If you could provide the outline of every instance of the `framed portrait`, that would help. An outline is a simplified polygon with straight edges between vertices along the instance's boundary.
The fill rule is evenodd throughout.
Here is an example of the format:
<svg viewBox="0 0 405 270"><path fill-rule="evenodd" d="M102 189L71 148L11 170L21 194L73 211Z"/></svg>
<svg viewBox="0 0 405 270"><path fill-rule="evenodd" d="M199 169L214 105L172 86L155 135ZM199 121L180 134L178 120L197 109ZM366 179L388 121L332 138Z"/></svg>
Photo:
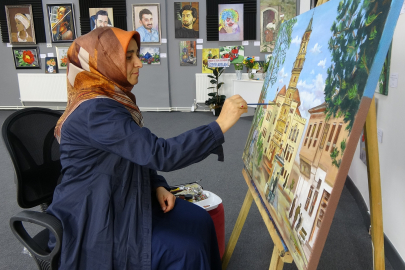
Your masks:
<svg viewBox="0 0 405 270"><path fill-rule="evenodd" d="M244 4L218 4L219 24L219 41L243 41L244 36L243 31L244 33L244 18L243 20Z"/></svg>
<svg viewBox="0 0 405 270"><path fill-rule="evenodd" d="M6 5L5 7L9 38L11 44L36 44L34 25L33 19L32 6L30 5Z"/></svg>
<svg viewBox="0 0 405 270"><path fill-rule="evenodd" d="M22 47L13 47L13 51L15 67L17 69L40 69L39 48L37 47L24 48Z"/></svg>
<svg viewBox="0 0 405 270"><path fill-rule="evenodd" d="M199 38L199 2L174 2L175 22L175 38Z"/></svg>
<svg viewBox="0 0 405 270"><path fill-rule="evenodd" d="M114 26L113 17L113 8L89 8L90 24L90 29L93 30L100 27L112 27Z"/></svg>
<svg viewBox="0 0 405 270"><path fill-rule="evenodd" d="M51 39L52 43L63 43L72 42L76 37L75 22L73 4L48 4L47 7L48 19Z"/></svg>
<svg viewBox="0 0 405 270"><path fill-rule="evenodd" d="M180 66L196 66L197 64L196 42L197 41L180 41Z"/></svg>
<svg viewBox="0 0 405 270"><path fill-rule="evenodd" d="M54 47L56 48L57 64L58 69L67 69L67 54L69 47Z"/></svg>
<svg viewBox="0 0 405 270"><path fill-rule="evenodd" d="M158 47L141 47L140 49L140 53L139 57L142 62L142 63L150 65L160 65L160 48Z"/></svg>
<svg viewBox="0 0 405 270"><path fill-rule="evenodd" d="M57 60L57 58L55 57L46 57L45 60L45 73L58 73Z"/></svg>
<svg viewBox="0 0 405 270"><path fill-rule="evenodd" d="M154 4L132 4L133 25L133 29L139 32L141 39L142 45L157 45L161 43L161 32L160 9L160 3Z"/></svg>

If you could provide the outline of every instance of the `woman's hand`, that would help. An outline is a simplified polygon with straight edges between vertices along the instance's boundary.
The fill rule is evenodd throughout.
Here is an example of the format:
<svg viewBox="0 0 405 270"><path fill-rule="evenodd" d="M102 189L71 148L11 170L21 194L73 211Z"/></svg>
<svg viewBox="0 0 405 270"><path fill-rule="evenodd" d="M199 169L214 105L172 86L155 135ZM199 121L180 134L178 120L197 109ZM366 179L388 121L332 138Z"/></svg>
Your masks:
<svg viewBox="0 0 405 270"><path fill-rule="evenodd" d="M242 114L247 112L248 110L246 101L239 95L234 95L227 99L226 99L219 116L216 121L219 125L223 133L224 133L236 123L239 119L241 115Z"/></svg>
<svg viewBox="0 0 405 270"><path fill-rule="evenodd" d="M168 191L163 187L158 187L156 190L156 196L159 203L164 213L166 213L173 209L173 208L175 204L176 197L171 193Z"/></svg>

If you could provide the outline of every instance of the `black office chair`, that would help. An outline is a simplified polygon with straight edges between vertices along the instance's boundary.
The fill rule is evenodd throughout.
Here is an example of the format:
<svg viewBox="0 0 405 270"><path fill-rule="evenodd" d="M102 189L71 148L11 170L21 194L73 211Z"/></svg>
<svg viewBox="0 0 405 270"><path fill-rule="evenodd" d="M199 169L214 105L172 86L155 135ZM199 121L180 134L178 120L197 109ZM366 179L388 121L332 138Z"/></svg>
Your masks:
<svg viewBox="0 0 405 270"><path fill-rule="evenodd" d="M17 201L20 207L24 208L41 207L42 212L27 210L22 211L14 216L10 220L10 226L12 231L17 238L28 250L37 263L39 269L57 269L59 260L62 236L62 226L60 221L53 216L46 213L45 210L52 201L54 190L61 177L61 170L59 145L54 136L54 128L58 119L60 118L61 113L53 110L41 108L30 108L16 111L6 119L2 127L2 134L5 145L10 155L15 171L15 180L17 187ZM25 229L22 222L28 222L46 228L33 237L30 236ZM49 237L49 231L56 237L56 246L51 252L47 245Z"/></svg>

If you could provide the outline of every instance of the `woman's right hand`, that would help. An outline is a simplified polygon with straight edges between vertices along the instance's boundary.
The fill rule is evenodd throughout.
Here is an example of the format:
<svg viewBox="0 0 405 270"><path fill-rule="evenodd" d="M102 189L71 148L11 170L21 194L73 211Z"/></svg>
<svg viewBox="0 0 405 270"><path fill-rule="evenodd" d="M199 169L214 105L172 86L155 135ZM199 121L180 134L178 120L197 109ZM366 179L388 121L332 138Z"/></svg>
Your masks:
<svg viewBox="0 0 405 270"><path fill-rule="evenodd" d="M242 114L248 112L247 103L240 95L234 95L227 99L226 99L219 116L216 121L220 127L223 133L224 133L236 123L239 119Z"/></svg>

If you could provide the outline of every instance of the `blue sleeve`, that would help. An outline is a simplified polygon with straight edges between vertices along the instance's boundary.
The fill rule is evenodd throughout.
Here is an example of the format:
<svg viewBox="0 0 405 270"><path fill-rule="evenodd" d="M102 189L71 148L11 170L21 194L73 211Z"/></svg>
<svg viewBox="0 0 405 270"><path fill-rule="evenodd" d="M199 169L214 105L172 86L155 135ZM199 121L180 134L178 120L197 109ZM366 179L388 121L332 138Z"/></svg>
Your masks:
<svg viewBox="0 0 405 270"><path fill-rule="evenodd" d="M89 109L87 117L89 140L93 147L116 154L137 164L158 171L173 171L191 165L204 159L209 155L213 153L218 155L218 160L223 161L224 158L222 145L224 142L224 136L219 126L215 121L207 125L201 126L183 133L175 137L168 139L159 138L152 133L145 127L140 128L132 118L128 110L121 104L113 100L105 98L96 99Z"/></svg>

